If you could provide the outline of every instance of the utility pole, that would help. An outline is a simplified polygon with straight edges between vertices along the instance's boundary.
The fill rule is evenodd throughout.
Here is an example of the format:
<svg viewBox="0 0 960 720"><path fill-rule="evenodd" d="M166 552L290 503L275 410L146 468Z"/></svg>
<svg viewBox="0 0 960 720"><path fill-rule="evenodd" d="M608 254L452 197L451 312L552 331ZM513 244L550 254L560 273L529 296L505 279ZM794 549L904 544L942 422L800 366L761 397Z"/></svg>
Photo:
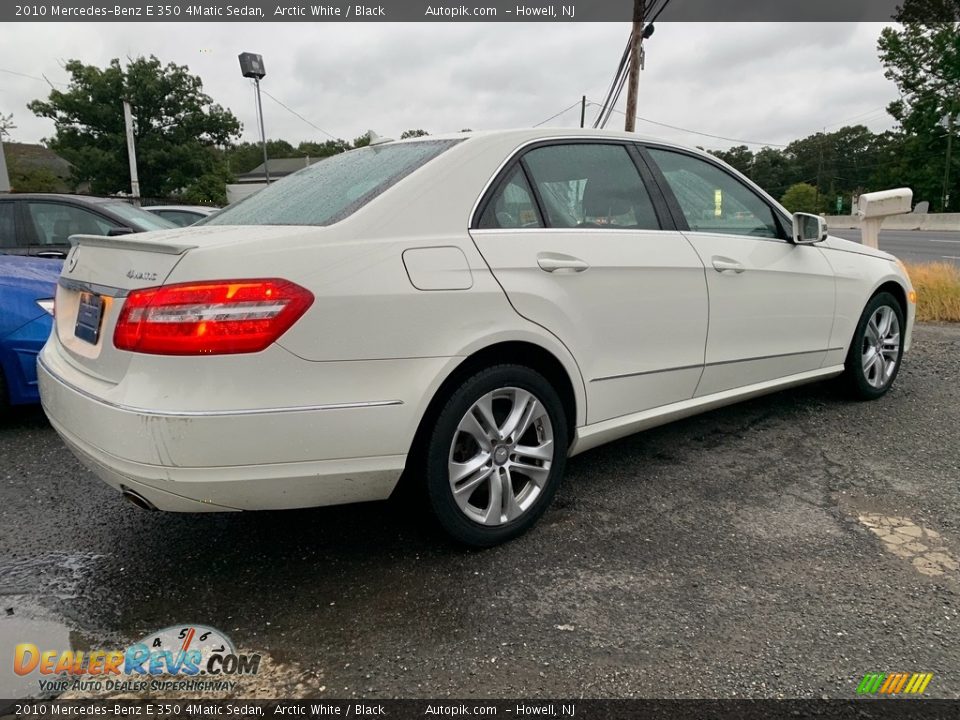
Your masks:
<svg viewBox="0 0 960 720"><path fill-rule="evenodd" d="M585 122L586 104L587 100L585 95L583 95L581 103L580 124L580 128L585 128Z"/></svg>
<svg viewBox="0 0 960 720"><path fill-rule="evenodd" d="M632 133L635 129L635 117L637 113L638 88L646 6L646 0L634 0L633 26L631 38L631 47L625 125L625 131Z"/></svg>
<svg viewBox="0 0 960 720"><path fill-rule="evenodd" d="M126 137L133 204L139 208L141 202L136 155L131 103L124 98L123 105Z"/></svg>

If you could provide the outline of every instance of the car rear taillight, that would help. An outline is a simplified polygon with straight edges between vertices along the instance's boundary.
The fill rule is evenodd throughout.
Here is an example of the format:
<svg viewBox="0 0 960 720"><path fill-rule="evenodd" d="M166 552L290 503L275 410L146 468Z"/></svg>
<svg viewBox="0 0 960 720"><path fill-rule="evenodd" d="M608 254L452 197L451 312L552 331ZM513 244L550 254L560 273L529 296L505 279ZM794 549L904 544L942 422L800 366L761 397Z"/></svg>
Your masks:
<svg viewBox="0 0 960 720"><path fill-rule="evenodd" d="M261 351L277 340L313 304L314 296L309 291L291 282L278 279L252 279L189 283L134 290L125 299L114 333L114 344L118 349L144 353L168 355L189 355L247 353Z"/></svg>

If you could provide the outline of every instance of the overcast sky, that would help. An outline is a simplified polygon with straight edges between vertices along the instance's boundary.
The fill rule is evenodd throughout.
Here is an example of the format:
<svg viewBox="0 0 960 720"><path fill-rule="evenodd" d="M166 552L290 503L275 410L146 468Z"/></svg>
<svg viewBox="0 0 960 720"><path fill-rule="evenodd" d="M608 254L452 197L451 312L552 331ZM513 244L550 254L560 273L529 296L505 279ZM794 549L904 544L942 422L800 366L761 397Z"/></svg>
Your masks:
<svg viewBox="0 0 960 720"><path fill-rule="evenodd" d="M421 127L431 132L532 126L577 102L582 95L601 103L629 33L629 24L473 23L298 24L180 23L176 24L48 23L8 24L0 29L0 113L14 113L14 141L35 142L53 133L53 123L34 117L25 104L50 92L47 83L14 72L65 84L64 60L74 58L103 67L111 58L155 54L161 61L188 65L215 101L231 109L244 125L244 140L257 138L253 84L240 75L237 56L242 51L262 53L267 71L262 88L332 136L351 139L371 128L382 135L397 137L402 130ZM647 45L647 63L640 82L639 116L663 123L754 143L784 144L817 131L861 122L878 132L893 125L883 108L898 95L894 84L884 78L875 45L883 24L762 24L680 23L659 25ZM269 138L321 141L329 137L264 96L264 115ZM726 148L736 143L638 122L638 132L709 148ZM575 127L579 122L579 105L546 124ZM623 116L615 114L607 127L622 128ZM598 108L589 107L588 126Z"/></svg>

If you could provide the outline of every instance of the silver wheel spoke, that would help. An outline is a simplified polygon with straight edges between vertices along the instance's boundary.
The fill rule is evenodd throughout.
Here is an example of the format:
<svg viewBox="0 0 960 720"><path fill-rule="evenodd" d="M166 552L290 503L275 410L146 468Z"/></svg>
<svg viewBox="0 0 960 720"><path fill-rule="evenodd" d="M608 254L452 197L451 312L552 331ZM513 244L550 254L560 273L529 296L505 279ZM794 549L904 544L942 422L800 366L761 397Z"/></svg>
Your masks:
<svg viewBox="0 0 960 720"><path fill-rule="evenodd" d="M483 397L473 406L479 421L484 428L485 435L491 442L495 442L498 438L499 434L499 429L493 413L492 404L492 395L488 394Z"/></svg>
<svg viewBox="0 0 960 720"><path fill-rule="evenodd" d="M470 480L454 490L454 497L459 507L466 512L470 506L469 500L480 485L485 483L490 484L493 473L493 468L486 468ZM496 477L493 481L496 482Z"/></svg>
<svg viewBox="0 0 960 720"><path fill-rule="evenodd" d="M518 445L514 447L514 454L521 458L530 458L536 460L542 460L547 461L553 458L553 441L549 440L538 446L530 446Z"/></svg>
<svg viewBox="0 0 960 720"><path fill-rule="evenodd" d="M489 485L489 501L485 512L482 518L482 522L487 525L497 525L502 524L502 484L498 475L500 473L492 473Z"/></svg>
<svg viewBox="0 0 960 720"><path fill-rule="evenodd" d="M492 448L492 442L487 433L478 420L472 409L463 418L458 429L472 437L481 449L488 451Z"/></svg>
<svg viewBox="0 0 960 720"><path fill-rule="evenodd" d="M872 346L878 344L880 341L880 331L876 322L876 315L869 320L866 329L868 341Z"/></svg>
<svg viewBox="0 0 960 720"><path fill-rule="evenodd" d="M500 428L500 439L503 440L512 437L516 440L519 439L519 435L515 433L520 429L528 411L528 406L538 402L527 392L516 388L513 393L513 405L508 416L504 421Z"/></svg>
<svg viewBox="0 0 960 720"><path fill-rule="evenodd" d="M541 487L545 484L550 472L549 467L521 464L523 463L514 463L513 466L514 471L527 478L533 482L536 486Z"/></svg>
<svg viewBox="0 0 960 720"><path fill-rule="evenodd" d="M450 482L455 486L484 468L485 464L489 461L489 454L485 453L481 453L463 463L453 462L449 462Z"/></svg>
<svg viewBox="0 0 960 720"><path fill-rule="evenodd" d="M516 496L513 490L511 479L511 474L509 468L505 466L500 469L500 479L502 488L501 493L503 505L502 517L505 522L509 522L517 518L523 513L523 509L518 505Z"/></svg>

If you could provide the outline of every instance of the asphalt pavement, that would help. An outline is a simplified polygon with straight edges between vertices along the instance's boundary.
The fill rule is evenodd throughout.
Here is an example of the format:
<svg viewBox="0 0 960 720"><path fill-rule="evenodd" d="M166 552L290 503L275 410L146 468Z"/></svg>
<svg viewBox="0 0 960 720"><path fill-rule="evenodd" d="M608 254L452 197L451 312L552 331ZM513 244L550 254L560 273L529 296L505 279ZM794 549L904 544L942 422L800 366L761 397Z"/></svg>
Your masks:
<svg viewBox="0 0 960 720"><path fill-rule="evenodd" d="M879 236L879 248L890 253L905 261L916 262L949 262L960 265L960 232L942 231L900 231L882 230ZM831 229L830 234L859 242L862 237L859 229Z"/></svg>
<svg viewBox="0 0 960 720"><path fill-rule="evenodd" d="M45 646L117 647L174 623L203 623L223 630L238 646L264 653L273 669L259 692L327 697L851 697L866 672L933 672L927 696L956 698L960 692L960 576L955 558L960 554L960 327L921 326L894 390L878 402L860 403L840 399L832 382L794 389L649 431L574 458L553 507L531 533L505 546L478 553L451 546L402 501L304 511L210 515L173 515L139 511L77 464L38 410L16 412L0 424L0 692L36 692L35 678L16 678L10 671L11 643L29 640Z"/></svg>

